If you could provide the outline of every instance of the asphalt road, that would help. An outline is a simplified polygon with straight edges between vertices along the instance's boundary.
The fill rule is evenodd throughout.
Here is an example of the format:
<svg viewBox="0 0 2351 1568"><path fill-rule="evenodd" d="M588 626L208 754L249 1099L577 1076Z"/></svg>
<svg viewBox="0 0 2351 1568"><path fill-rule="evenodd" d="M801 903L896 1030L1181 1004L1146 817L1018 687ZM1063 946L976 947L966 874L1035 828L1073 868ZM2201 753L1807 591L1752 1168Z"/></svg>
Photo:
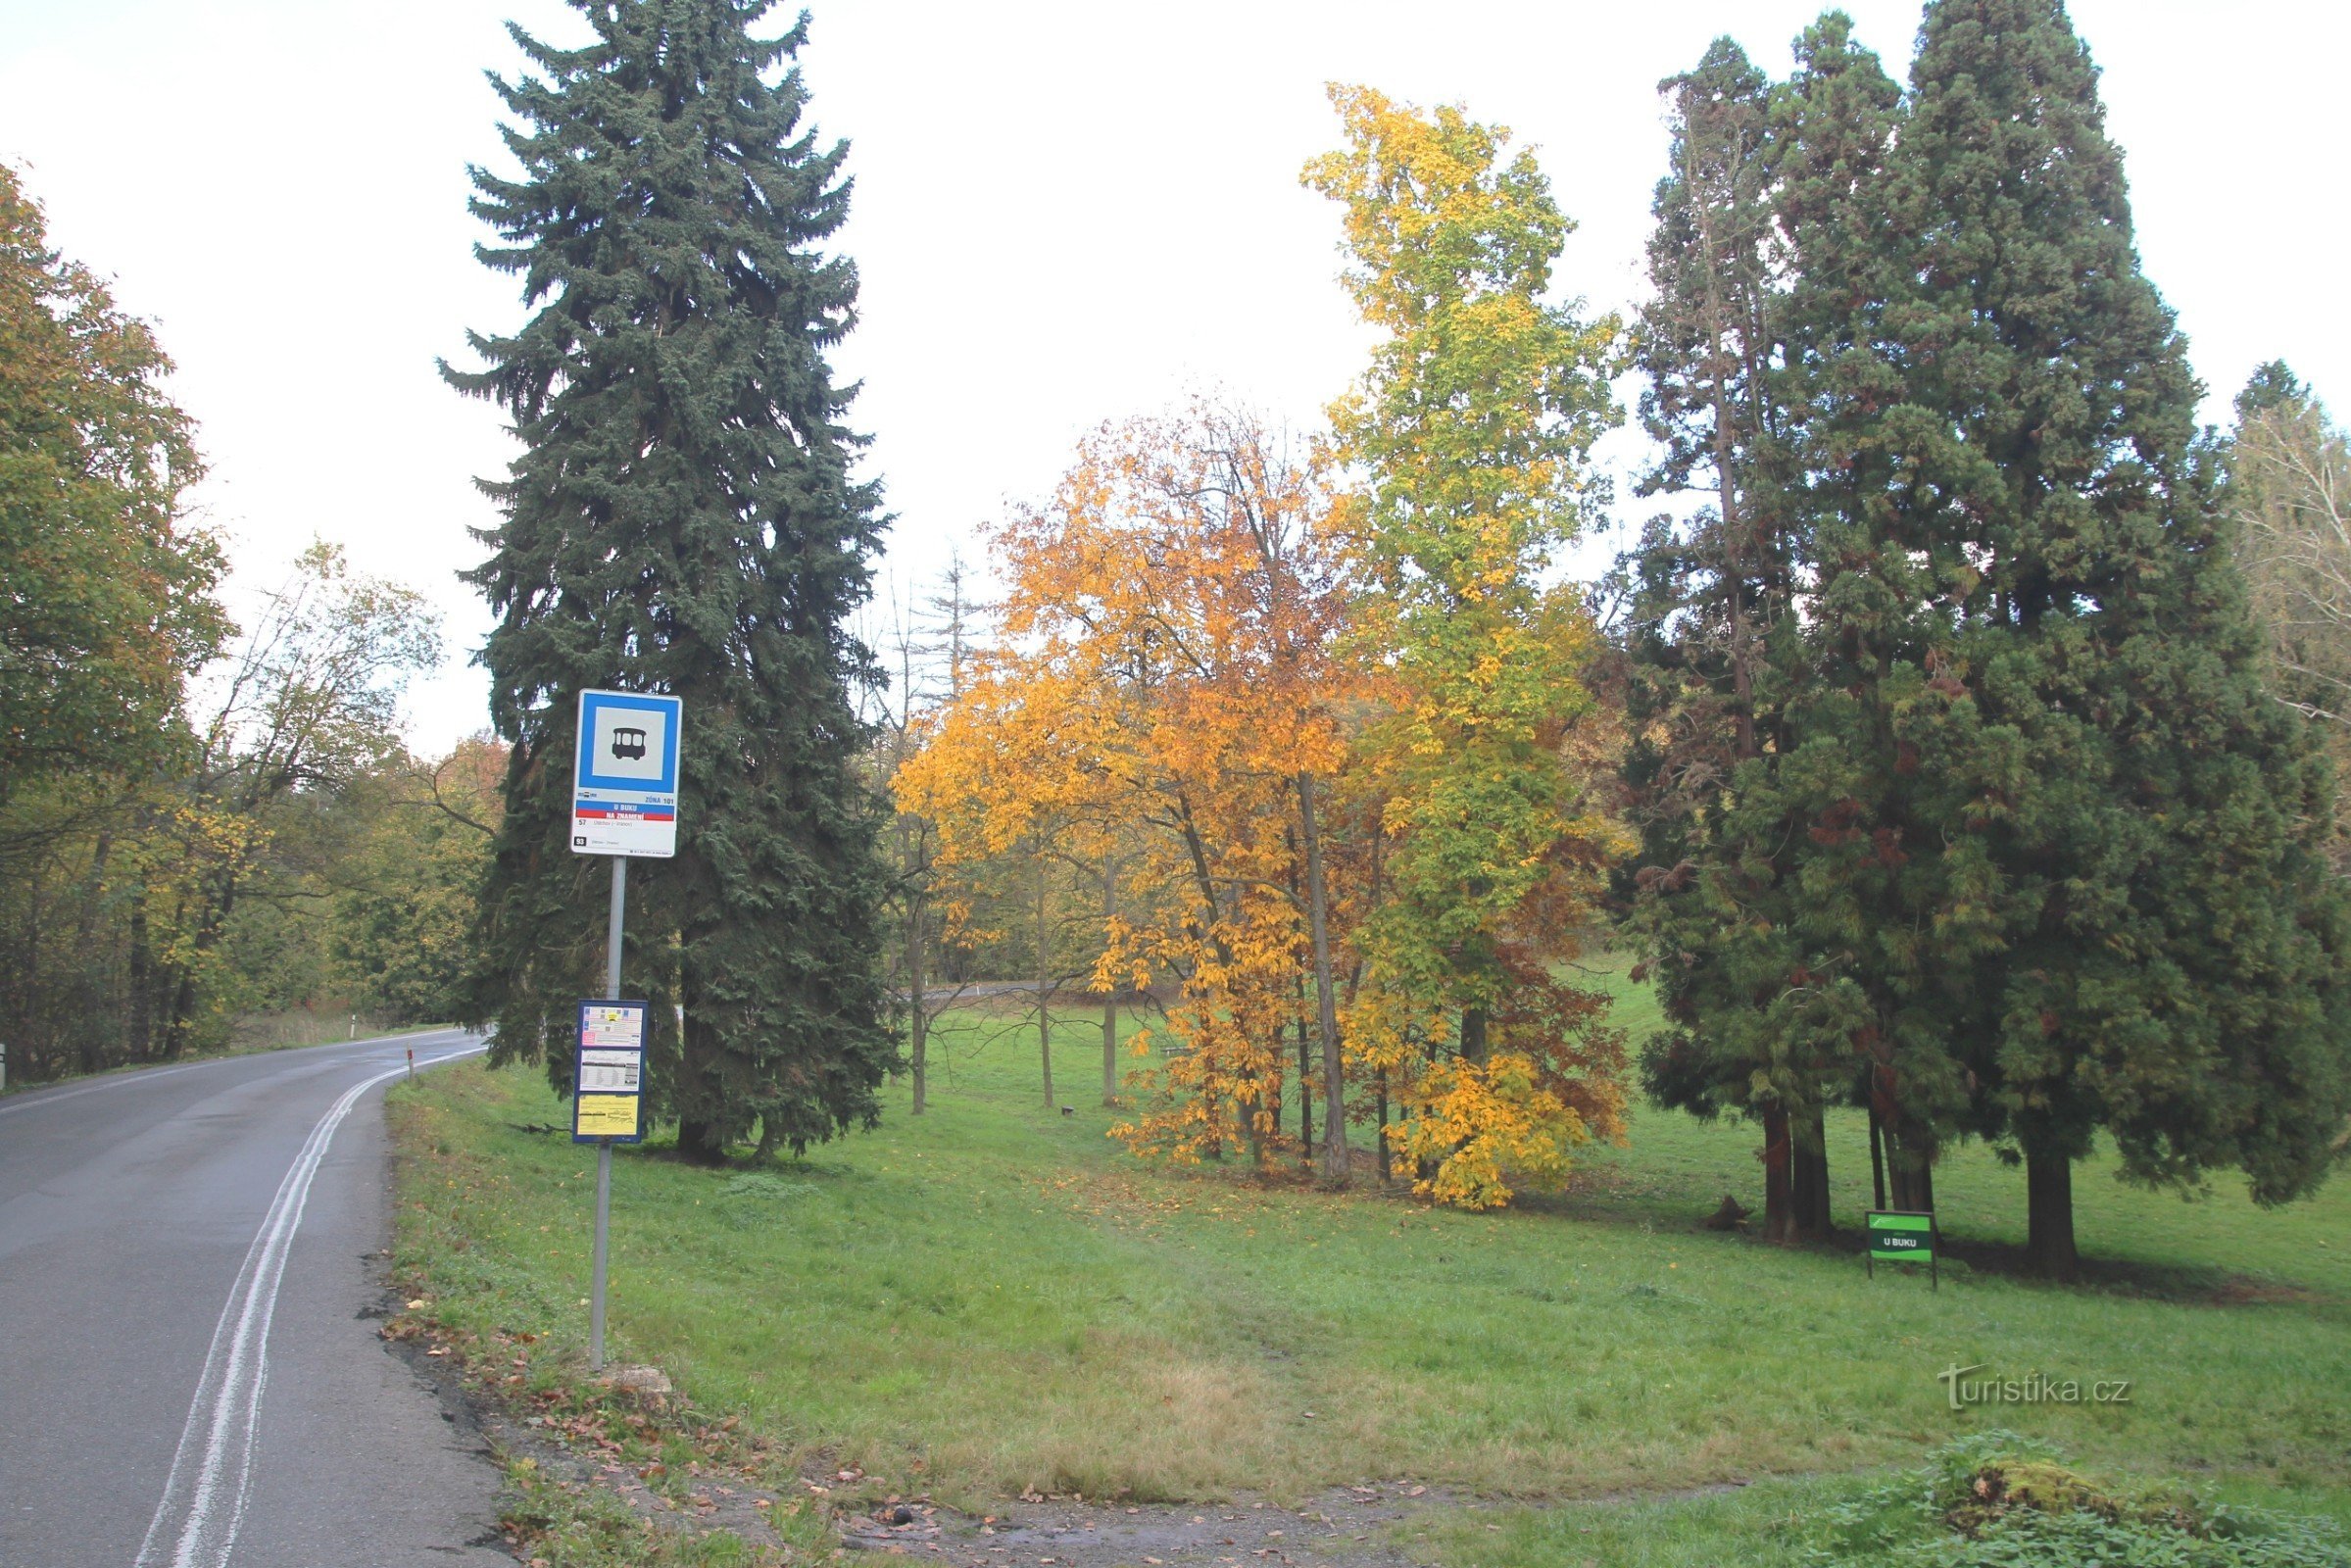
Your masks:
<svg viewBox="0 0 2351 1568"><path fill-rule="evenodd" d="M445 1032L244 1056L104 1077L0 1100L0 1568L367 1568L514 1563L494 1546L496 1474L473 1441L444 1417L433 1393L375 1335L390 1213L382 1089L414 1047L418 1068L480 1049L473 1036Z"/></svg>

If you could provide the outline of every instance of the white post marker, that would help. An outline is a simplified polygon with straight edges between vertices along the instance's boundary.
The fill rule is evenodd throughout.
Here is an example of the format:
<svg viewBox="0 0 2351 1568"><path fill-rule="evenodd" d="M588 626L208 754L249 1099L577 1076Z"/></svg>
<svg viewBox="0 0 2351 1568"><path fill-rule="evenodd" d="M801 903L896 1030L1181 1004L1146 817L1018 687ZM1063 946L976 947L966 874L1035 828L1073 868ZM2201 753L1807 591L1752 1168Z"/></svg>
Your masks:
<svg viewBox="0 0 2351 1568"><path fill-rule="evenodd" d="M574 853L612 857L606 997L581 1001L575 1060L573 1141L599 1146L590 1324L591 1368L603 1369L608 1263L612 1144L641 1142L646 1003L620 1000L627 858L674 857L676 841L682 699L668 696L591 690L579 694L571 844Z"/></svg>

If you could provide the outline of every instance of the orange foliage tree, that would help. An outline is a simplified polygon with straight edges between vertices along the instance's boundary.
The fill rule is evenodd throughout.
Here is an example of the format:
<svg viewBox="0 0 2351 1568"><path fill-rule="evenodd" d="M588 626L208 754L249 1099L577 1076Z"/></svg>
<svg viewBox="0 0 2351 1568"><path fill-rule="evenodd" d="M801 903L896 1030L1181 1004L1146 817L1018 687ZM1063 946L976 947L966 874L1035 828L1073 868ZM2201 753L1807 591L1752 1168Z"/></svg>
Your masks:
<svg viewBox="0 0 2351 1568"><path fill-rule="evenodd" d="M1338 713L1349 687L1336 657L1347 585L1323 523L1327 509L1315 477L1248 416L1200 406L1184 416L1108 426L1084 445L1050 505L1015 516L991 541L1004 583L999 647L981 656L961 698L943 712L928 746L898 774L899 802L939 823L943 867L1008 852L1050 824L1098 858L1121 846L1128 856L1126 911L1108 919L1096 986L1170 987L1163 1069L1133 1074L1145 1096L1140 1113L1114 1130L1135 1148L1188 1159L1245 1145L1261 1161L1276 1150L1288 1028L1318 1027L1333 1087L1339 1058L1328 893L1323 886L1316 788L1345 767L1348 751Z"/></svg>
<svg viewBox="0 0 2351 1568"><path fill-rule="evenodd" d="M1138 905L1107 922L1097 986L1175 984L1166 1054L1140 1114L1114 1130L1136 1148L1192 1159L1244 1142L1262 1160L1278 1145L1285 1031L1309 1032L1322 1043L1326 1178L1347 1179L1347 1080L1374 1087L1383 1150L1404 1154L1424 1197L1476 1209L1507 1202L1512 1182L1559 1178L1578 1144L1623 1132L1623 1046L1602 994L1566 979L1625 836L1595 804L1614 737L1582 679L1597 640L1578 598L1549 568L1594 500L1589 447L1617 415L1607 391L1620 327L1543 299L1567 224L1531 158L1453 109L1425 116L1363 89L1334 89L1349 144L1308 167L1306 180L1345 205L1355 302L1385 337L1357 390L1333 408L1333 448L1309 466L1281 461L1255 424L1217 411L1107 428L1085 446L1052 502L997 531L1004 639L899 779L901 805L939 821L944 866L1002 855L1053 824L1130 848ZM1327 489L1328 456L1348 481Z"/></svg>

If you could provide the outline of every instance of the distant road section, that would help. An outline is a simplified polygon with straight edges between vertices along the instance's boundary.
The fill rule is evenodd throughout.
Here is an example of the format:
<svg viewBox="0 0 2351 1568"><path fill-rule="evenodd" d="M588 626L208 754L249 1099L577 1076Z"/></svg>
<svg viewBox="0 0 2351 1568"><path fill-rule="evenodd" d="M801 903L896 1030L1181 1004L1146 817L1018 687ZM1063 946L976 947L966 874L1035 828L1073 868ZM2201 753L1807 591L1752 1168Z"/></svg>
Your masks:
<svg viewBox="0 0 2351 1568"><path fill-rule="evenodd" d="M375 1332L390 1216L382 1093L415 1050L417 1071L481 1050L478 1038L452 1030L176 1065L73 1083L0 1100L0 1568L398 1568L513 1562L495 1543L497 1472Z"/></svg>

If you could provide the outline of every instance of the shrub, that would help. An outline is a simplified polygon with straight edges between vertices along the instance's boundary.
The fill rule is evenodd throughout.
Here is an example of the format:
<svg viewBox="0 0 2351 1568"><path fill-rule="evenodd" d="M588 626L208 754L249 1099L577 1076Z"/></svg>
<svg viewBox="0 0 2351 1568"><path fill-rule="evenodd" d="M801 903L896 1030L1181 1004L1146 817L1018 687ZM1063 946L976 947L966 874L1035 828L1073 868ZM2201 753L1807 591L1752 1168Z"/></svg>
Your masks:
<svg viewBox="0 0 2351 1568"><path fill-rule="evenodd" d="M1932 1453L1923 1467L1828 1513L1827 1540L1813 1554L1823 1568L2351 1568L2351 1544L2329 1521L2221 1504L2208 1507L2177 1488L2106 1487L2067 1467L2051 1446L2011 1432L1991 1431L1956 1440Z"/></svg>

